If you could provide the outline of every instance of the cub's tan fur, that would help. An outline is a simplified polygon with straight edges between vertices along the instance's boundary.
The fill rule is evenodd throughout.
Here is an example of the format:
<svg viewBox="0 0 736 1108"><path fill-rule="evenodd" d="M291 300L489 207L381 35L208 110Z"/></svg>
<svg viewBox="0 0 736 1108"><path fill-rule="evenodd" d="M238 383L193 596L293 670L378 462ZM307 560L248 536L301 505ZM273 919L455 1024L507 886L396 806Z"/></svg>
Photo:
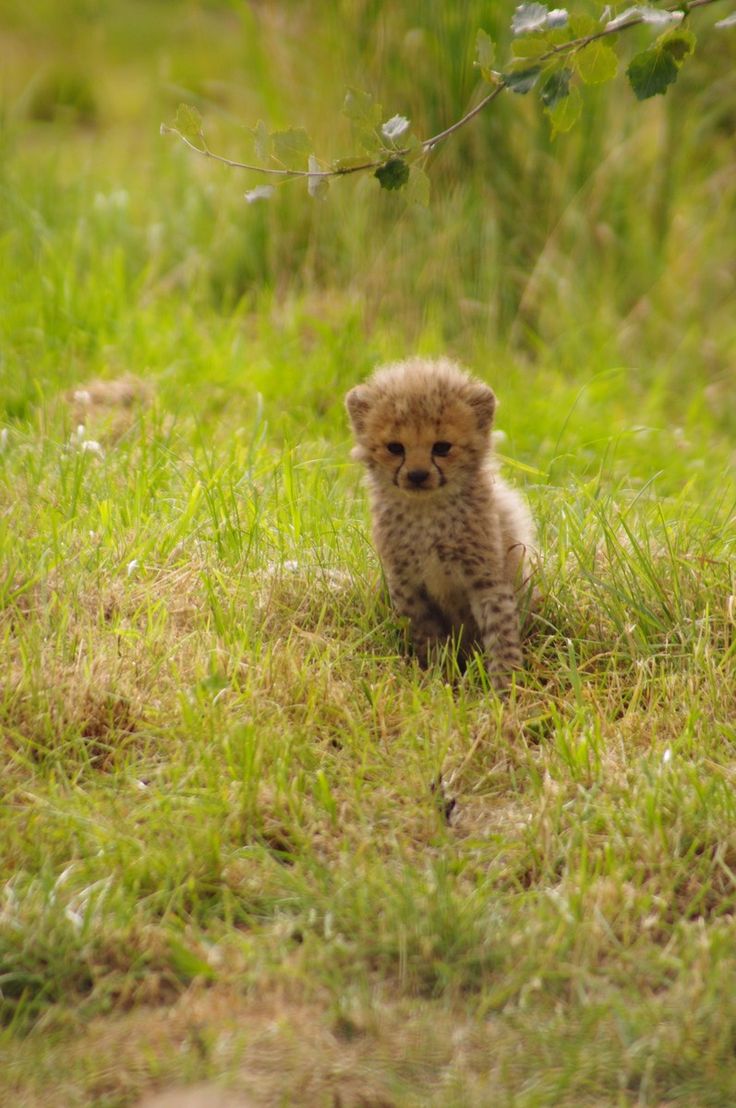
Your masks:
<svg viewBox="0 0 736 1108"><path fill-rule="evenodd" d="M489 675L498 689L505 685L510 671L522 666L516 592L527 576L527 556L533 546L533 524L524 500L497 476L491 462L490 432L495 409L493 390L446 359L432 360L414 358L378 369L368 381L347 393L346 403L357 443L352 455L367 467L375 543L385 572L393 605L399 614L409 617L415 651L421 663L426 665L436 645L454 635L464 652L478 645L485 653Z"/></svg>

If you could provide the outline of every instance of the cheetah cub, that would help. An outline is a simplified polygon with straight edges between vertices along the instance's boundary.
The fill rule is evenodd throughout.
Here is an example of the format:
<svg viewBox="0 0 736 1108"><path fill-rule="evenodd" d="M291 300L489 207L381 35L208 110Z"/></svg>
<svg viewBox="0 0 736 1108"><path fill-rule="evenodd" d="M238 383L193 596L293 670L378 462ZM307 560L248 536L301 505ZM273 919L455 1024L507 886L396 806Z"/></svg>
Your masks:
<svg viewBox="0 0 736 1108"><path fill-rule="evenodd" d="M366 466L375 542L396 612L409 618L413 645L420 664L427 665L436 646L453 636L465 656L475 647L482 648L491 682L499 692L507 685L511 671L522 666L516 592L528 575L528 557L535 539L531 516L524 500L495 474L491 459L490 433L496 401L492 390L447 359L427 360L418 357L379 368L367 382L350 390L345 400L357 443L351 455Z"/></svg>

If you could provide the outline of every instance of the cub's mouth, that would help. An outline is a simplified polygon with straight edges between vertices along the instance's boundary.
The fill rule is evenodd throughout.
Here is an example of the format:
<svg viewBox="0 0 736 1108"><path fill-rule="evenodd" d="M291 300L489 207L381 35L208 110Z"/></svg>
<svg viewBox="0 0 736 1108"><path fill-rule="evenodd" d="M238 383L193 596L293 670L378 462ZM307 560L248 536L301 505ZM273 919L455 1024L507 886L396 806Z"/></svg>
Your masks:
<svg viewBox="0 0 736 1108"><path fill-rule="evenodd" d="M443 478L436 483L416 484L405 482L394 482L399 489L411 496L422 495L427 495L439 491L447 481Z"/></svg>

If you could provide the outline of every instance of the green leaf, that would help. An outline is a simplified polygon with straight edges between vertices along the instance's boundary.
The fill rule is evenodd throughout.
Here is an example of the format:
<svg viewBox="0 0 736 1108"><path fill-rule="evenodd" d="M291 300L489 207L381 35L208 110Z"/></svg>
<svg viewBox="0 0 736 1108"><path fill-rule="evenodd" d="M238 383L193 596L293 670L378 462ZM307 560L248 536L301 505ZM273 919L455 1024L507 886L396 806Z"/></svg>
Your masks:
<svg viewBox="0 0 736 1108"><path fill-rule="evenodd" d="M410 168L406 197L408 202L423 207L428 207L430 198L430 181L428 176L424 170L418 165L412 165Z"/></svg>
<svg viewBox="0 0 736 1108"><path fill-rule="evenodd" d="M210 964L200 956L177 939L171 938L170 943L170 958L172 966L179 977L190 981L196 977L203 977L210 980L214 979L216 975Z"/></svg>
<svg viewBox="0 0 736 1108"><path fill-rule="evenodd" d="M600 23L591 16L586 14L577 13L570 15L570 30L575 38L583 38L599 32L601 28Z"/></svg>
<svg viewBox="0 0 736 1108"><path fill-rule="evenodd" d="M592 85L605 83L615 77L618 69L618 59L614 50L607 44L597 40L582 48L573 55L571 61L582 81L586 84Z"/></svg>
<svg viewBox="0 0 736 1108"><path fill-rule="evenodd" d="M271 135L266 124L261 119L252 131L254 142L254 149L257 158L262 161L267 162L271 155L272 142Z"/></svg>
<svg viewBox="0 0 736 1108"><path fill-rule="evenodd" d="M531 59L536 58L550 49L550 42L547 36L534 35L532 36L525 36L517 39L512 42L512 52L515 58L527 58Z"/></svg>
<svg viewBox="0 0 736 1108"><path fill-rule="evenodd" d="M229 683L228 679L223 673L211 673L197 682L195 686L197 690L209 695L215 695L219 692L228 687Z"/></svg>
<svg viewBox="0 0 736 1108"><path fill-rule="evenodd" d="M346 92L342 110L344 115L354 123L364 126L374 127L380 124L383 114L381 106L375 102L373 96L365 91L349 88Z"/></svg>
<svg viewBox="0 0 736 1108"><path fill-rule="evenodd" d="M384 145L380 131L380 127L383 116L381 105L375 102L371 94L360 90L349 88L346 93L342 109L343 113L351 121L356 138L364 149L371 152L382 149Z"/></svg>
<svg viewBox="0 0 736 1108"><path fill-rule="evenodd" d="M187 104L181 103L178 107L174 125L176 130L183 136L191 141L202 139L202 131L203 123L201 115L197 109Z"/></svg>
<svg viewBox="0 0 736 1108"><path fill-rule="evenodd" d="M685 59L694 53L696 42L695 35L690 30L677 28L666 32L655 41L655 47L671 56L679 68Z"/></svg>
<svg viewBox="0 0 736 1108"><path fill-rule="evenodd" d="M483 79L492 84L495 83L492 67L495 59L495 46L492 39L483 29L479 29L476 36L476 47L475 64L480 70Z"/></svg>
<svg viewBox="0 0 736 1108"><path fill-rule="evenodd" d="M582 99L579 89L575 86L570 86L568 96L556 101L552 106L544 108L551 122L553 139L559 133L563 133L569 131L577 121L581 113L582 107Z"/></svg>
<svg viewBox="0 0 736 1108"><path fill-rule="evenodd" d="M511 91L522 95L528 93L535 85L541 71L541 66L537 65L531 67L527 67L509 73L503 74L504 83Z"/></svg>
<svg viewBox="0 0 736 1108"><path fill-rule="evenodd" d="M305 169L308 157L313 145L305 130L301 128L297 128L274 133L271 137L273 145L273 155L286 169L301 170Z"/></svg>
<svg viewBox="0 0 736 1108"><path fill-rule="evenodd" d="M545 34L545 39L550 47L565 44L570 41L570 32L569 25L558 27L550 25L550 29Z"/></svg>
<svg viewBox="0 0 736 1108"><path fill-rule="evenodd" d="M572 74L570 70L566 68L562 68L549 75L542 85L539 95L542 102L546 107L552 107L560 100L566 98L569 94L569 85Z"/></svg>
<svg viewBox="0 0 736 1108"><path fill-rule="evenodd" d="M382 188L389 190L396 190L400 189L406 185L409 179L410 172L408 164L402 158L391 158L382 166L377 169L374 175L379 181Z"/></svg>
<svg viewBox="0 0 736 1108"><path fill-rule="evenodd" d="M676 81L678 74L678 66L669 52L652 47L634 56L627 70L630 83L637 99L643 100L658 94L664 94L668 86Z"/></svg>

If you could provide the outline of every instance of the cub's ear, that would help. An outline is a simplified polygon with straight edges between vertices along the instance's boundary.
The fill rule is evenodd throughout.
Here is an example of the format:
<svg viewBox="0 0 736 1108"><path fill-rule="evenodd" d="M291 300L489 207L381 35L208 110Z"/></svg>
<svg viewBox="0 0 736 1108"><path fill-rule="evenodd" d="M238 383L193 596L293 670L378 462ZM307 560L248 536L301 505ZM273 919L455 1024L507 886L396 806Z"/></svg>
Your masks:
<svg viewBox="0 0 736 1108"><path fill-rule="evenodd" d="M490 387L481 383L474 383L469 391L467 399L476 416L479 430L485 432L489 430L492 424L496 405L495 395Z"/></svg>
<svg viewBox="0 0 736 1108"><path fill-rule="evenodd" d="M345 400L346 405L353 428L356 434L361 433L365 426L366 416L370 408L370 396L369 391L363 384L355 387L347 393Z"/></svg>

